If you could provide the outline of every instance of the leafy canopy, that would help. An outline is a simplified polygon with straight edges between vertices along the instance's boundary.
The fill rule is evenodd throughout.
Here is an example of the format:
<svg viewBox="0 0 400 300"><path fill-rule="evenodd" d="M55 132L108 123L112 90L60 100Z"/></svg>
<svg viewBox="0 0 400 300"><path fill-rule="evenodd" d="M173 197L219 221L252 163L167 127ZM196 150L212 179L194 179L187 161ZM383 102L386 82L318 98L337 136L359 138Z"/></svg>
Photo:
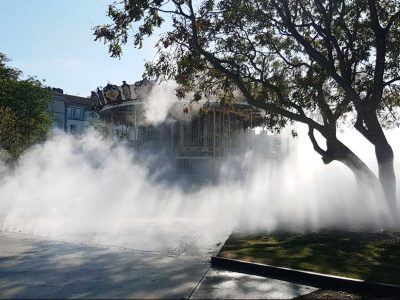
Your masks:
<svg viewBox="0 0 400 300"><path fill-rule="evenodd" d="M113 24L97 26L94 33L96 38L109 44L109 50L112 56L119 57L122 52L121 46L127 42L131 31L134 32L135 45L140 48L144 38L151 35L168 17L172 22L172 29L163 35L158 43L158 55L155 61L146 65L146 76L158 79L175 79L180 86L177 91L178 97L184 97L189 91L194 93L193 101L197 101L206 95L217 95L222 102L230 102L235 90L239 90L248 103L267 111L267 125L278 130L293 120L308 124L310 137L316 150L323 155L328 154L317 145L313 136L314 129L318 131L329 141L336 140L336 127L349 119L363 135L374 144L380 142L382 138L380 122L386 126L399 125L396 107L399 103L400 55L400 2L387 0L315 0L311 1L291 0L208 0L204 1L180 0L127 0L110 4L108 12Z"/></svg>
<svg viewBox="0 0 400 300"><path fill-rule="evenodd" d="M48 107L51 95L49 91L43 87L40 81L33 77L29 77L26 79L21 79L22 71L5 65L8 60L5 55L0 53L0 148L9 152L10 155L15 158L24 150L33 144L44 140L46 137L51 125L51 118L48 111Z"/></svg>

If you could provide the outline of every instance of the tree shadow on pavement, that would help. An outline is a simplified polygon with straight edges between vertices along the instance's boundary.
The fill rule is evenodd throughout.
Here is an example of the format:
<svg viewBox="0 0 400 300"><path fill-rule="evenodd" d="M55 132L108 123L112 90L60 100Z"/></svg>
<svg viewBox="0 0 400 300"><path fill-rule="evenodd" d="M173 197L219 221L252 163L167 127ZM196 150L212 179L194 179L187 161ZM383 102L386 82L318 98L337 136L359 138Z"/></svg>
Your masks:
<svg viewBox="0 0 400 300"><path fill-rule="evenodd" d="M184 298L190 295L209 267L207 262L189 257L166 256L134 250L113 248L102 246L92 246L27 237L23 235L9 234L2 233L0 251L0 298L163 298Z"/></svg>

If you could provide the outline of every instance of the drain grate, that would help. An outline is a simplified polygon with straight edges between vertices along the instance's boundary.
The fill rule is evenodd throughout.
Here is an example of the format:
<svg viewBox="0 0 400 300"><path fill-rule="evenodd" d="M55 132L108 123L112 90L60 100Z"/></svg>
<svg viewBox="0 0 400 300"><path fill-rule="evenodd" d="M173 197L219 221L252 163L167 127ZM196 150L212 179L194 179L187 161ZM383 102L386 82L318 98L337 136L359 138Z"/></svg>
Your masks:
<svg viewBox="0 0 400 300"><path fill-rule="evenodd" d="M171 256L179 256L183 254L186 251L194 244L194 240L196 240L192 237L191 237L187 239L186 239L182 241L182 240L179 241L179 245L175 248L167 251L168 255Z"/></svg>

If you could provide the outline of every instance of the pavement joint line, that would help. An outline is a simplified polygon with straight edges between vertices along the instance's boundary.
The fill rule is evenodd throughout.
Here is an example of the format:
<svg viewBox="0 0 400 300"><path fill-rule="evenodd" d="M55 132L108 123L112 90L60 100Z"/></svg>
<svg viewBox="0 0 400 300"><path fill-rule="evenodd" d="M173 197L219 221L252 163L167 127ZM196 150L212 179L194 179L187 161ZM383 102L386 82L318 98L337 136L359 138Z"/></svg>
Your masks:
<svg viewBox="0 0 400 300"><path fill-rule="evenodd" d="M192 296L196 290L197 290L201 283L204 279L210 270L212 266L210 265L200 280L192 291L189 295L187 299L191 299Z"/></svg>
<svg viewBox="0 0 400 300"><path fill-rule="evenodd" d="M398 285L366 281L362 280L338 276L319 273L269 265L225 258L213 256L211 258L211 266L215 268L222 268L229 271L239 272L249 274L272 278L309 285L322 288L338 289L352 291L368 290L369 291L381 293L385 295L400 297L400 286Z"/></svg>
<svg viewBox="0 0 400 300"><path fill-rule="evenodd" d="M39 235L22 232L6 231L1 231L1 233L6 234L12 236L16 235L17 236L23 236L27 239L33 239L43 241L41 240L56 242L73 245L87 247L97 247L107 249L111 249L109 248L125 251L129 251L144 254L148 254L160 256L164 254L158 251L139 249L109 244L105 244L93 242L85 242L77 240L72 240L55 237L43 235Z"/></svg>

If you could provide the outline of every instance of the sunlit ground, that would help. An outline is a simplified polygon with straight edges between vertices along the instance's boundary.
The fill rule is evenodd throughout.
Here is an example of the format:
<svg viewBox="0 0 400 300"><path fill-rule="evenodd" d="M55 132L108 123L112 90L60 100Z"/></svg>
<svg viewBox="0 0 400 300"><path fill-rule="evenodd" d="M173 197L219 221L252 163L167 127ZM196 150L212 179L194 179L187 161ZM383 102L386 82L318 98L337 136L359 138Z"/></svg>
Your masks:
<svg viewBox="0 0 400 300"><path fill-rule="evenodd" d="M318 232L302 233L278 232L266 234L249 235L245 234L232 234L217 256L296 269L371 281L393 284L400 284L400 232L358 232L325 230Z"/></svg>

